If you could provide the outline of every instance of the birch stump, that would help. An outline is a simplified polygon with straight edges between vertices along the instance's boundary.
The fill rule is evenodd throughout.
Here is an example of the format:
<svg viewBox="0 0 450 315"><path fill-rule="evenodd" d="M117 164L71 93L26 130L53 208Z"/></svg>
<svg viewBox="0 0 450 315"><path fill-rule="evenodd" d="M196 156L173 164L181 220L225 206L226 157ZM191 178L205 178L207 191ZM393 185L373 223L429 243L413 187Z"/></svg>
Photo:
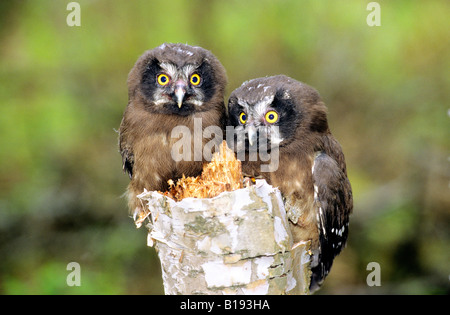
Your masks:
<svg viewBox="0 0 450 315"><path fill-rule="evenodd" d="M311 274L310 267L310 241L294 244L280 191L261 180L256 180L254 184L244 188L240 161L236 160L233 152L227 148L225 141L211 162L205 166L201 177L180 179L176 185L170 180L171 190L163 194L155 191L145 191L138 196L147 206L147 211L134 219L138 228L144 223L149 230L147 244L156 248L161 264L165 294L308 294Z"/></svg>

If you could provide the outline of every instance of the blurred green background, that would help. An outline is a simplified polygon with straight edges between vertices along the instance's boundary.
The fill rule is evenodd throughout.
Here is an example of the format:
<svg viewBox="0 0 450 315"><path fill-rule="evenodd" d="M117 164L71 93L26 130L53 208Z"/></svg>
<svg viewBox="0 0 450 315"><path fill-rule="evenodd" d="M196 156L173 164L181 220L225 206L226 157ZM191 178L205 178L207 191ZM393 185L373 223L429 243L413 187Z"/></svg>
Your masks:
<svg viewBox="0 0 450 315"><path fill-rule="evenodd" d="M81 26L69 27L66 23L68 1L0 1L0 294L163 294L159 263L154 249L146 247L146 230L137 230L128 215L123 195L129 178L122 172L116 134L127 99L126 77L137 58L146 50L167 42L179 42L202 46L212 51L227 69L229 80L226 97L244 81L256 77L283 73L314 86L328 105L331 130L343 147L354 192L354 211L351 220L348 246L338 258L320 293L369 294L448 294L450 269L449 217L450 213L450 1L378 1L381 8L381 26L369 27L366 22L368 1L302 1L298 0L204 1L131 1L81 0ZM81 287L66 286L67 264L72 260L81 264ZM381 267L381 287L369 287L366 283L368 262L378 262Z"/></svg>

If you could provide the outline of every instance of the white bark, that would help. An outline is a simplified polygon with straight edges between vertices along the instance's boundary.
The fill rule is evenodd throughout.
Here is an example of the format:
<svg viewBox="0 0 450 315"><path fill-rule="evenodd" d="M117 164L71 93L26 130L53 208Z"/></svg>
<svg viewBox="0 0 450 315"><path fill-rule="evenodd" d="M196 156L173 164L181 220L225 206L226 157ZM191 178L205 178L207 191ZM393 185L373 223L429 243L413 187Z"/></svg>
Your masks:
<svg viewBox="0 0 450 315"><path fill-rule="evenodd" d="M150 213L148 217L148 245L156 247L161 263L165 294L308 294L310 274L309 263L310 259L309 242L293 244L288 221L280 192L262 180L258 180L254 186L229 192L223 192L219 196L207 199L187 198L177 202L154 191L143 193L138 197L147 202Z"/></svg>

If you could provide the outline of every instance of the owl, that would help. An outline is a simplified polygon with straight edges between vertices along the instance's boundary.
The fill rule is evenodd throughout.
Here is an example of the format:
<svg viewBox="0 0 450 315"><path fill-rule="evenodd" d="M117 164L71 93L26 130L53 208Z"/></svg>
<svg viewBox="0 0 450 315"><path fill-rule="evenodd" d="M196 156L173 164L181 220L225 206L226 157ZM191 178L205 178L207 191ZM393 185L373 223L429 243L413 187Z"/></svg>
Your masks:
<svg viewBox="0 0 450 315"><path fill-rule="evenodd" d="M317 290L330 270L335 256L339 254L346 243L348 232L349 216L352 211L353 203L351 186L347 176L345 159L340 145L330 132L327 120L327 109L316 90L305 84L283 75L248 80L231 93L228 104L228 125L234 128L234 139L228 145L236 151L238 158L242 160L242 168L245 176L264 179L272 185L279 188L282 194L289 219L291 231L295 242L311 240L312 260L311 292Z"/></svg>
<svg viewBox="0 0 450 315"><path fill-rule="evenodd" d="M137 60L128 77L128 102L119 129L119 150L122 157L123 170L128 174L131 180L127 189L130 213L135 216L142 211L144 206L136 196L145 190L167 191L169 178L175 180L183 176L197 176L201 173L203 164L210 156L200 152L205 144L214 138L200 136L200 143L194 143L195 138L189 135L182 141L188 141L184 154L187 158L182 159L174 158L174 151L179 150L179 142L184 135L173 131L181 127L194 135L194 127L202 130L210 126L223 127L226 117L224 94L227 81L225 69L216 57L209 51L202 48L183 44L165 44L147 51Z"/></svg>

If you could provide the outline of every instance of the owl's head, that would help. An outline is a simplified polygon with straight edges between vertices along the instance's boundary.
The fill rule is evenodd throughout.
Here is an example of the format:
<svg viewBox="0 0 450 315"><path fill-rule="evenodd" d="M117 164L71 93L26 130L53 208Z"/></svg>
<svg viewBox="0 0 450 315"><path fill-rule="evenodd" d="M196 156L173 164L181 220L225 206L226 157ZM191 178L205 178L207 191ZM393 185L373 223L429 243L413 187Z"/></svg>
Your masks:
<svg viewBox="0 0 450 315"><path fill-rule="evenodd" d="M151 112L186 116L196 112L209 110L221 102L223 105L223 96L227 80L224 67L211 52L200 47L183 44L163 44L156 48L145 52L138 60L128 76L129 99L139 97L147 110Z"/></svg>
<svg viewBox="0 0 450 315"><path fill-rule="evenodd" d="M267 143L268 149L277 146L282 147L287 145L295 139L300 140L312 136L310 134L326 132L328 128L326 113L326 108L316 90L305 84L283 75L259 78L244 82L241 86L231 93L228 104L228 125L233 126L237 137L237 147L242 149L245 145L246 150L257 142L257 146ZM242 133L246 136L239 137Z"/></svg>

